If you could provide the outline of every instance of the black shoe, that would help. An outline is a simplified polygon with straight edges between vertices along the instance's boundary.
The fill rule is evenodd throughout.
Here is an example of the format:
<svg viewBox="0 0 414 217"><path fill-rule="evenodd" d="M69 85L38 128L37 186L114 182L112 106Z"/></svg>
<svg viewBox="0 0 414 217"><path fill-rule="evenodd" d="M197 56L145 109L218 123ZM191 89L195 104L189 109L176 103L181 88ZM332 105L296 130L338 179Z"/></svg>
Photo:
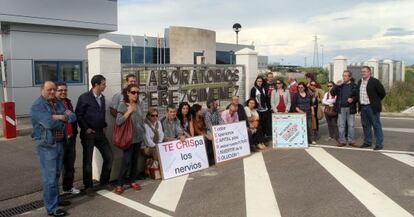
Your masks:
<svg viewBox="0 0 414 217"><path fill-rule="evenodd" d="M52 213L48 213L49 216L56 216L54 217L61 216L66 216L67 214L67 212L61 209L58 209L56 210Z"/></svg>
<svg viewBox="0 0 414 217"><path fill-rule="evenodd" d="M359 147L361 148L371 147L371 144L364 143L362 146Z"/></svg>
<svg viewBox="0 0 414 217"><path fill-rule="evenodd" d="M97 189L100 190L105 190L112 191L114 188L109 184L105 184L101 185L98 185Z"/></svg>
<svg viewBox="0 0 414 217"><path fill-rule="evenodd" d="M61 206L68 206L72 204L70 201L67 200L63 200L59 202L58 205Z"/></svg>
<svg viewBox="0 0 414 217"><path fill-rule="evenodd" d="M384 148L381 146L376 145L373 149L374 150L380 150Z"/></svg>
<svg viewBox="0 0 414 217"><path fill-rule="evenodd" d="M85 189L85 194L90 197L96 196L95 195L95 190L94 192L93 188L90 187Z"/></svg>

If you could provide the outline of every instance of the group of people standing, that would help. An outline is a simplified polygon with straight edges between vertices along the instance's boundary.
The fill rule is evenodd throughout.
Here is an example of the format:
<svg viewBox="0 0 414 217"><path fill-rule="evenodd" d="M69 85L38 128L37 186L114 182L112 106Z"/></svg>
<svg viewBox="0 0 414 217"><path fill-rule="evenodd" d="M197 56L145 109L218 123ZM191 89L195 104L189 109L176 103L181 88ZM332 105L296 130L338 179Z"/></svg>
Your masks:
<svg viewBox="0 0 414 217"><path fill-rule="evenodd" d="M362 78L356 85L349 70L343 72L343 81L327 83L329 90L325 95L311 73L306 75L308 83L297 82L290 74L287 78L287 86L282 79L273 79L273 73L268 73L265 78L258 76L244 105L240 104L238 96L233 96L225 111L219 112L219 100L209 99L206 104L207 110L203 112L202 105L197 103L192 105L182 101L177 108L172 104L167 107L166 116L160 119L158 109L150 107L145 115L143 105L139 97L140 89L136 83L137 79L133 74L127 75L124 88L113 96L109 109L116 125L123 125L129 120L132 125L133 132L131 144L124 150L117 183L114 191L119 194L123 193L125 183L135 190L140 190L141 186L135 180L142 169L138 168L138 158L143 157L157 159L156 144L163 142L177 140L184 140L189 137L203 136L206 142L207 152L210 165L214 162L212 127L221 124L246 121L252 151L266 149L266 144L272 137L272 113L306 113L309 143L316 143L318 137L320 114L320 101L324 106L325 115L328 125L330 138L338 140L338 146L348 145L365 148L372 145L372 126L376 137L375 151L383 148L383 135L380 121L381 101L385 96L384 88L378 80L372 77L370 68L363 66L361 72ZM70 201L61 201L59 195L59 179L63 165L63 193L79 194L80 190L73 186L74 176L74 164L76 157L75 148L79 125L83 156L82 160L84 192L92 197L95 190L92 179L92 159L95 146L100 152L103 159L98 189L113 189L109 184L113 160L112 146L105 135L107 124L105 116L106 110L104 91L106 87L106 78L101 75L94 75L91 80L91 90L79 96L75 110L67 97L68 89L67 84L47 81L41 86L41 96L33 102L30 111L33 128L32 136L35 141L42 174L44 204L49 215L62 216L68 214L58 206L70 205ZM364 133L364 143L360 147L355 144L354 122L358 104Z"/></svg>

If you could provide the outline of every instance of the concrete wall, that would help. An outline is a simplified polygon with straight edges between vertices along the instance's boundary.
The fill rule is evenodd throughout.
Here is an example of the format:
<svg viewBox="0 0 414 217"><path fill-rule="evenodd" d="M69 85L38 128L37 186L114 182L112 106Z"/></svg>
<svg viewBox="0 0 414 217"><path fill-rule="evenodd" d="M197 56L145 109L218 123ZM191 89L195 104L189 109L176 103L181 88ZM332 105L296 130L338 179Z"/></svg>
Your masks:
<svg viewBox="0 0 414 217"><path fill-rule="evenodd" d="M117 0L72 0L68 1L60 0L0 0L0 19L2 22L23 23L30 24L71 27L76 28L95 29L104 31L104 32L117 30Z"/></svg>
<svg viewBox="0 0 414 217"><path fill-rule="evenodd" d="M205 62L207 64L216 64L216 35L214 31L202 29L193 28L185 27L179 27L173 26L169 28L168 34L170 49L170 64L194 64L194 52L203 52L204 50Z"/></svg>
<svg viewBox="0 0 414 217"><path fill-rule="evenodd" d="M83 84L69 84L69 96L75 105L79 95L87 90L86 67L86 61L87 57L85 47L98 39L98 31L85 30L56 27L39 26L23 24L10 24L8 33L4 35L4 39L3 44L6 49L4 53L7 67L8 89L9 100L16 102L16 114L19 116L25 116L29 114L29 108L34 99L40 95L39 87L34 84L34 61L83 61ZM4 100L1 97L0 101Z"/></svg>

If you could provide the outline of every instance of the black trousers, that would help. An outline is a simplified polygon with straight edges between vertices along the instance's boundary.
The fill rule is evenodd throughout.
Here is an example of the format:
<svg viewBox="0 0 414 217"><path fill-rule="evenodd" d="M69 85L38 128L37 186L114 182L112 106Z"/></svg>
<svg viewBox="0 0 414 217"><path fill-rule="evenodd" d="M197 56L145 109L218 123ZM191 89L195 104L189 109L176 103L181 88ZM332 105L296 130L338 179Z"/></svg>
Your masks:
<svg viewBox="0 0 414 217"><path fill-rule="evenodd" d="M266 137L272 137L272 115L270 110L268 110L264 112L259 112L258 110L260 126L263 132Z"/></svg>
<svg viewBox="0 0 414 217"><path fill-rule="evenodd" d="M85 188L89 188L93 187L92 174L92 161L94 146L98 149L103 159L103 163L101 171L100 180L100 185L105 185L109 183L112 164L113 162L113 155L112 150L108 141L103 131L102 130L88 135L84 135L81 137L81 141L83 148L83 181Z"/></svg>
<svg viewBox="0 0 414 217"><path fill-rule="evenodd" d="M64 154L63 155L63 160L62 181L62 185L63 191L68 191L73 187L74 177L75 170L74 165L76 158L76 136L78 135L74 135L69 138L66 141L63 145Z"/></svg>
<svg viewBox="0 0 414 217"><path fill-rule="evenodd" d="M123 154L121 166L119 175L118 180L118 185L122 186L123 185L127 182L129 183L134 182L138 174L138 159L141 148L142 141L138 143L135 143L131 144L129 148L125 150L123 150ZM128 172L129 171L130 171L129 175L127 178Z"/></svg>

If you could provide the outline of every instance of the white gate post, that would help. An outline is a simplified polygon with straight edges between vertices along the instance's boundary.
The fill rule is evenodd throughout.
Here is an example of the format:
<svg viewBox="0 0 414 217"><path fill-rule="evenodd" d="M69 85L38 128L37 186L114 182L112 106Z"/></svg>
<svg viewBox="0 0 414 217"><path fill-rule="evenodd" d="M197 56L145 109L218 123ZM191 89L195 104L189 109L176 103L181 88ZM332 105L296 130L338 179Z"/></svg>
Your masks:
<svg viewBox="0 0 414 217"><path fill-rule="evenodd" d="M241 103L242 102L246 100L250 97L250 90L253 86L255 80L258 75L258 54L257 52L253 50L248 48L245 48L235 53L236 57L236 64L241 65L245 65L245 94L245 98L247 99L242 99Z"/></svg>
<svg viewBox="0 0 414 217"><path fill-rule="evenodd" d="M114 118L111 116L108 108L113 95L121 90L122 81L121 74L121 64L120 51L122 46L107 39L101 39L86 46L88 57L88 77L89 79L88 84L91 89L91 85L90 81L93 76L98 74L103 75L106 79L106 83L107 87L103 93L105 97L106 107L106 121L108 124L106 131L106 135L110 143L112 139L112 129L114 122ZM103 161L98 149L94 148L92 167L93 175L93 179L99 180ZM111 176L111 180L117 177L121 158L122 152L110 144L114 155L114 162L112 166Z"/></svg>

